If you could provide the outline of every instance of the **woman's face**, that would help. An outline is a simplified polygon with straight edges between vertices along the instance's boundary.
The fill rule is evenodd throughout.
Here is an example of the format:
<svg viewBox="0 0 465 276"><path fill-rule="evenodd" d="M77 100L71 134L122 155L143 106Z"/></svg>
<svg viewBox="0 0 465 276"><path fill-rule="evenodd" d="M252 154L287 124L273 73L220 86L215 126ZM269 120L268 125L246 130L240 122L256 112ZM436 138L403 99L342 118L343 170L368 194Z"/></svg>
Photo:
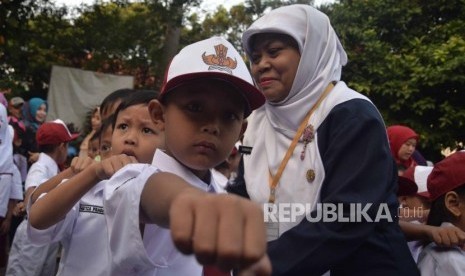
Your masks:
<svg viewBox="0 0 465 276"><path fill-rule="evenodd" d="M412 138L410 139L408 139L400 148L398 152L398 158L402 160L408 160L412 155L415 150L417 142L416 139Z"/></svg>
<svg viewBox="0 0 465 276"><path fill-rule="evenodd" d="M46 105L45 104L41 104L37 110L35 116L35 120L40 123L43 123L45 121L47 113L46 109Z"/></svg>
<svg viewBox="0 0 465 276"><path fill-rule="evenodd" d="M293 84L301 57L297 44L294 39L287 35L281 34L257 34L252 38L251 69L253 78L261 91L269 102L279 102L283 100L288 96Z"/></svg>

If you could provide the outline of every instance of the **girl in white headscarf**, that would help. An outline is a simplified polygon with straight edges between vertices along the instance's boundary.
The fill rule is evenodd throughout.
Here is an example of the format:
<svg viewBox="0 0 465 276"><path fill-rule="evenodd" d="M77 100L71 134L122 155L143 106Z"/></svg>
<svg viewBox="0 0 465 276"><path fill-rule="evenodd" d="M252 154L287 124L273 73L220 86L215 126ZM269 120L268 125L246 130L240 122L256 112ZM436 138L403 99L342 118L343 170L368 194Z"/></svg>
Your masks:
<svg viewBox="0 0 465 276"><path fill-rule="evenodd" d="M253 201L263 203L269 242L269 253L273 266L273 273L277 275L320 275L329 271L334 275L418 275L417 271L395 217L397 213L397 202L395 194L396 171L390 152L383 119L369 99L346 86L340 79L342 67L347 61L347 56L327 16L308 5L292 5L273 10L253 23L243 34L242 43L251 62L251 69L255 82L267 99L266 104L251 115L243 143L244 147L251 152L244 154L244 177L247 193Z"/></svg>

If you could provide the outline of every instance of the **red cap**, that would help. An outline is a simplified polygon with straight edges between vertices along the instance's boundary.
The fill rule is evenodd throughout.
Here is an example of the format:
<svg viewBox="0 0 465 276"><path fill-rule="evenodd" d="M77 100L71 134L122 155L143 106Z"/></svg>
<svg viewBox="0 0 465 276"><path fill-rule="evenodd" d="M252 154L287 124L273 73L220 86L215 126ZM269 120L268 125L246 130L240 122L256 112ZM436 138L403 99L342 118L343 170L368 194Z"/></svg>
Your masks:
<svg viewBox="0 0 465 276"><path fill-rule="evenodd" d="M77 133L71 134L66 126L62 120L57 119L53 121L43 123L38 129L36 135L36 140L38 145L52 145L71 141L76 139L80 135Z"/></svg>
<svg viewBox="0 0 465 276"><path fill-rule="evenodd" d="M461 151L450 155L439 162L435 164L434 168L429 176L427 180L427 187L433 201L436 199L450 191L451 191L465 184L465 151Z"/></svg>

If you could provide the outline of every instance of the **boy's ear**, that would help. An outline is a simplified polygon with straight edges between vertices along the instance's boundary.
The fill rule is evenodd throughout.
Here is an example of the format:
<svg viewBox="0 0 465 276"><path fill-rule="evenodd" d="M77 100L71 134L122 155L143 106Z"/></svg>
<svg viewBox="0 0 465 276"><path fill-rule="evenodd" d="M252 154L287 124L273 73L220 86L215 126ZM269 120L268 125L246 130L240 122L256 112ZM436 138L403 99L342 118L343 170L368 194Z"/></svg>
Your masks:
<svg viewBox="0 0 465 276"><path fill-rule="evenodd" d="M160 130L164 130L164 106L157 100L151 100L148 105L149 114L150 114L152 120Z"/></svg>
<svg viewBox="0 0 465 276"><path fill-rule="evenodd" d="M462 213L459 207L459 206L461 203L459 195L455 192L453 191L449 191L451 192L446 193L444 200L445 200L445 206L448 211L455 217L458 217L463 214Z"/></svg>

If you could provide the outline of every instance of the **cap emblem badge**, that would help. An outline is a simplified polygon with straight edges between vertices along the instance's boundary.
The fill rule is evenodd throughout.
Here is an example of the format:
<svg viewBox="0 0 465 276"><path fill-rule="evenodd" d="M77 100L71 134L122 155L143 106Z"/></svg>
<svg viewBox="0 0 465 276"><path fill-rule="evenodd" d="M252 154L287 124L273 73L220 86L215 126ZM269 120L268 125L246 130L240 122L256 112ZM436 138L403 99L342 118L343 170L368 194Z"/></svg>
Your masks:
<svg viewBox="0 0 465 276"><path fill-rule="evenodd" d="M227 57L227 54L228 48L222 44L221 44L214 46L216 54L208 55L206 55L206 52L203 53L202 58L205 64L209 65L208 71L209 70L219 70L229 72L227 73L232 74L232 70L236 68L237 66L237 60L234 58L233 60L231 57Z"/></svg>

